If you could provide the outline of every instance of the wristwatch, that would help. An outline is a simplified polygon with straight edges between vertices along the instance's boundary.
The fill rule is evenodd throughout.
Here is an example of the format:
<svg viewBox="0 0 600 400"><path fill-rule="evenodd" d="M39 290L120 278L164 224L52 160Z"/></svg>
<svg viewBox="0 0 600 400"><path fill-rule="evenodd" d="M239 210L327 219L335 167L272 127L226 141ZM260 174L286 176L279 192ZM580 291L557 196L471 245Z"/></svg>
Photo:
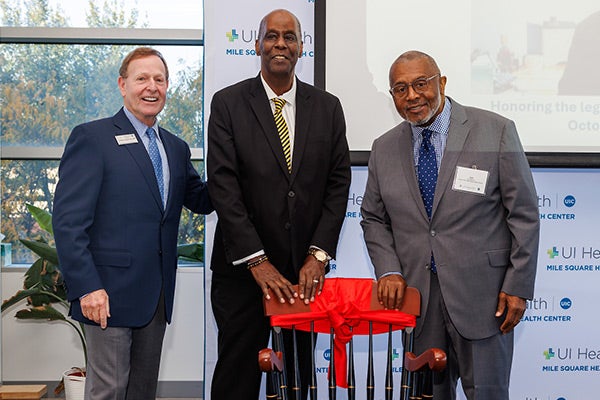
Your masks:
<svg viewBox="0 0 600 400"><path fill-rule="evenodd" d="M325 251L315 248L309 248L308 253L316 258L316 260L326 266L329 262L330 258L331 259Z"/></svg>

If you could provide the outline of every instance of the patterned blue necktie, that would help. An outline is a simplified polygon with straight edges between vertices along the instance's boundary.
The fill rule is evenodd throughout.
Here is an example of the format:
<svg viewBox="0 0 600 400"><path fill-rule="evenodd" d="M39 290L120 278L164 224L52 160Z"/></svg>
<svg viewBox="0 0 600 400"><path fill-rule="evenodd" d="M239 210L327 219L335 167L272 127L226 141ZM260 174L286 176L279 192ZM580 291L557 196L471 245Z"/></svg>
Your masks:
<svg viewBox="0 0 600 400"><path fill-rule="evenodd" d="M159 150L157 145L157 141L156 134L153 128L148 128L145 132L149 139L148 151L154 170L157 181L160 194L162 202L164 208L164 183L162 165L162 161Z"/></svg>
<svg viewBox="0 0 600 400"><path fill-rule="evenodd" d="M423 139L419 151L418 179L419 187L428 217L431 219L432 209L438 173L437 166L435 149L431 141L432 131L425 129L422 133ZM431 262L431 269L435 274L436 268L432 253Z"/></svg>

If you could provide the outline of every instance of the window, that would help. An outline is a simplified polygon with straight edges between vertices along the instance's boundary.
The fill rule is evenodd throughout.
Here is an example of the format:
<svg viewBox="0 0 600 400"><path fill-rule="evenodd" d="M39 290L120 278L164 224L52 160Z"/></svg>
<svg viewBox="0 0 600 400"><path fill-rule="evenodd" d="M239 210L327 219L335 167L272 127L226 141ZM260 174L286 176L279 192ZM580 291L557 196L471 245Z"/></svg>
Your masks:
<svg viewBox="0 0 600 400"><path fill-rule="evenodd" d="M85 2L78 0L10 0L0 2L0 104L2 119L0 130L2 161L0 178L1 198L1 233L6 236L2 242L12 244L12 264L30 263L35 256L20 245L18 239L35 237L40 233L26 209L26 202L51 211L54 190L58 176L57 170L64 145L73 127L86 121L113 115L123 104L117 85L118 69L124 55L137 46L148 45L162 52L169 64L170 84L166 107L159 116L160 124L189 143L195 165L203 174L203 143L202 90L203 84L202 1L171 0L167 8L162 0L145 0L141 2L126 0L107 2L100 0ZM204 242L204 217L183 211L180 229L180 243Z"/></svg>

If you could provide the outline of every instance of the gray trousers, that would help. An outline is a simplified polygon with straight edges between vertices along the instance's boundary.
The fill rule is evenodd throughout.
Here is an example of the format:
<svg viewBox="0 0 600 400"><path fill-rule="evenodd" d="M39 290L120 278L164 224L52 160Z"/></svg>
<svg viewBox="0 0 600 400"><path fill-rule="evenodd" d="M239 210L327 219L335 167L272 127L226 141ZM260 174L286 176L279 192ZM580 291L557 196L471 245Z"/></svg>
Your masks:
<svg viewBox="0 0 600 400"><path fill-rule="evenodd" d="M435 373L434 380L434 399L455 400L457 384L459 377L464 391L469 400L509 400L509 382L513 353L514 332L504 335L499 332L491 337L479 340L468 340L460 335L449 318L439 286L437 275L431 273L431 289L428 309L421 334L415 338L414 348L417 355L428 348L435 347L443 349L447 355L447 365L446 370L440 373Z"/></svg>
<svg viewBox="0 0 600 400"><path fill-rule="evenodd" d="M140 328L108 327L104 330L95 325L85 325L85 332L87 344L88 360L85 393L85 400L148 400L156 398L156 393L162 348L166 324L163 296L162 295L153 319L146 325Z"/></svg>

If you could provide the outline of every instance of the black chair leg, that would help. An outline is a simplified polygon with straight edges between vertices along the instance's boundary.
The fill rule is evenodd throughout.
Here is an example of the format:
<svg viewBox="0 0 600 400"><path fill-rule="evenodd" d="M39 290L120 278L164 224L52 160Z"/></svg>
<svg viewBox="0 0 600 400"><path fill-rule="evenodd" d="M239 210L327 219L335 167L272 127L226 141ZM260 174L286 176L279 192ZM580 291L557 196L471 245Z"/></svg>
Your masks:
<svg viewBox="0 0 600 400"><path fill-rule="evenodd" d="M333 327L330 331L330 349L329 372L329 385L328 390L329 400L336 400L337 386L335 374L336 374L335 365L335 355L334 336L334 332Z"/></svg>
<svg viewBox="0 0 600 400"><path fill-rule="evenodd" d="M411 388L413 384L413 377L411 372L407 370L404 357L403 356L402 363L402 370L401 393L400 400L408 400L411 393ZM408 328L402 333L403 343L403 353L412 352L413 348L413 341L412 328Z"/></svg>
<svg viewBox="0 0 600 400"><path fill-rule="evenodd" d="M282 332L280 327L273 327L273 347L276 352L281 352L283 361L283 368L281 372L278 376L277 383L279 384L278 399L284 400L288 400L287 389L287 372L285 360L285 349L284 349Z"/></svg>
<svg viewBox="0 0 600 400"><path fill-rule="evenodd" d="M393 358L392 335L392 326L390 323L388 332L387 355L386 375L385 384L385 400L392 400L393 396L393 373L392 364Z"/></svg>
<svg viewBox="0 0 600 400"><path fill-rule="evenodd" d="M311 343L311 382L309 388L310 400L317 400L317 382L316 378L315 355L314 353L315 349L315 340L314 325L314 321L311 321L310 325Z"/></svg>
<svg viewBox="0 0 600 400"><path fill-rule="evenodd" d="M291 386L292 392L291 394L292 400L301 400L301 390L300 371L298 357L297 341L296 330L295 326L292 326L292 332L293 354L293 361L294 359L293 367L294 369L292 387Z"/></svg>
<svg viewBox="0 0 600 400"><path fill-rule="evenodd" d="M353 342L353 338L351 338L349 342L348 366L348 374L347 378L348 388L348 400L356 400L355 373L354 357ZM351 326L350 328L351 332L352 330Z"/></svg>
<svg viewBox="0 0 600 400"><path fill-rule="evenodd" d="M373 325L372 321L369 321L369 326L368 349L368 365L367 369L366 392L366 396L367 400L374 400L375 384L374 373L373 336Z"/></svg>

